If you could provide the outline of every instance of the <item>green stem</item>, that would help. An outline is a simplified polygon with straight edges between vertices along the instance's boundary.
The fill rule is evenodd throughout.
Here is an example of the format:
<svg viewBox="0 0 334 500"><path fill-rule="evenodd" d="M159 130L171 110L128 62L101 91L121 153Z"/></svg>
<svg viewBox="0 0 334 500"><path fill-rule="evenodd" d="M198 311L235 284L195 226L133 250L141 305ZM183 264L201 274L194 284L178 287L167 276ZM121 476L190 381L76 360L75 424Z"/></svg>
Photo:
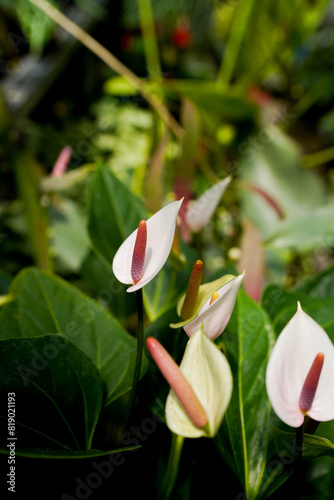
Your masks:
<svg viewBox="0 0 334 500"><path fill-rule="evenodd" d="M302 161L304 167L307 168L313 168L319 166L319 165L323 165L334 159L334 147L330 147L320 151L304 156L303 160Z"/></svg>
<svg viewBox="0 0 334 500"><path fill-rule="evenodd" d="M241 45L245 35L249 20L251 16L254 0L245 0L239 4L229 36L217 77L217 84L224 89L228 87L232 78L240 50Z"/></svg>
<svg viewBox="0 0 334 500"><path fill-rule="evenodd" d="M50 17L56 23L78 40L117 73L119 74L137 90L155 110L161 118L177 137L183 137L183 129L156 95L150 91L148 87L142 79L138 77L109 51L96 40L49 3L47 0L27 0L32 4L36 6Z"/></svg>
<svg viewBox="0 0 334 500"><path fill-rule="evenodd" d="M302 459L302 450L303 436L303 432L304 422L301 426L296 429L295 448L295 473L297 476L300 472L301 465Z"/></svg>
<svg viewBox="0 0 334 500"><path fill-rule="evenodd" d="M288 132L307 111L308 111L320 100L324 93L324 88L326 88L328 84L327 81L327 74L317 80L311 88L306 91L302 96L291 108L288 115L289 119L280 124L280 128L286 132Z"/></svg>
<svg viewBox="0 0 334 500"><path fill-rule="evenodd" d="M136 358L134 372L133 381L130 394L130 398L128 416L126 423L125 428L127 428L132 415L134 406L138 383L139 382L141 367L144 339L144 315L143 298L143 294L142 289L136 290L137 306L138 319L137 336L137 345Z"/></svg>
<svg viewBox="0 0 334 500"><path fill-rule="evenodd" d="M303 430L304 434L309 434L313 435L317 429L320 423L320 422L315 420L310 417L306 417L305 419L304 426Z"/></svg>
<svg viewBox="0 0 334 500"><path fill-rule="evenodd" d="M155 28L153 11L150 0L137 0L144 48L145 55L149 77L156 81L161 81L161 70L157 40Z"/></svg>
<svg viewBox="0 0 334 500"><path fill-rule="evenodd" d="M164 478L160 495L161 500L168 500L172 492L176 482L179 468L180 459L184 441L184 437L180 436L176 434L172 433L171 447L167 466Z"/></svg>

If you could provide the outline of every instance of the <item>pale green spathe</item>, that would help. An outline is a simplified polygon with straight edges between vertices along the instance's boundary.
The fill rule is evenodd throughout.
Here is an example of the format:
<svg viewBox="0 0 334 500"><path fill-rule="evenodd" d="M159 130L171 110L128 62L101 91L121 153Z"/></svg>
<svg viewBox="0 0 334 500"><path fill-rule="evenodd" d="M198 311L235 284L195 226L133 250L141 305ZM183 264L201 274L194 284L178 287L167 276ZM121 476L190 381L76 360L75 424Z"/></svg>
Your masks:
<svg viewBox="0 0 334 500"><path fill-rule="evenodd" d="M225 356L218 348L205 334L200 328L188 341L183 358L180 365L181 370L191 385L207 414L209 421L209 425L201 429L197 428L191 421L177 397L171 388L166 403L166 421L169 428L172 432L184 437L194 438L203 436L212 437L217 433L230 400L232 392L233 382L231 370L228 362Z"/></svg>

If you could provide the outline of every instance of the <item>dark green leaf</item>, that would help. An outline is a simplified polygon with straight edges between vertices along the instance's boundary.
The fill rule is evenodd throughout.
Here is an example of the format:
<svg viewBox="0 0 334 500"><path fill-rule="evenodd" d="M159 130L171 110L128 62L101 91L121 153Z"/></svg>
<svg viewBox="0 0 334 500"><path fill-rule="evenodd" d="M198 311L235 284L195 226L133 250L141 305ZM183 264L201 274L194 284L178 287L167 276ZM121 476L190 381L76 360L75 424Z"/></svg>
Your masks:
<svg viewBox="0 0 334 500"><path fill-rule="evenodd" d="M264 292L262 299L262 304L271 318L277 335L281 332L287 323L297 311L297 302L300 301L303 310L308 314L323 327L332 340L334 340L333 298L328 298L316 297L296 291L287 292L277 285L269 285Z"/></svg>
<svg viewBox="0 0 334 500"><path fill-rule="evenodd" d="M332 266L320 273L306 280L302 283L295 287L293 291L296 293L306 294L310 296L319 298L320 297L334 297L334 267Z"/></svg>
<svg viewBox="0 0 334 500"><path fill-rule="evenodd" d="M116 453L121 453L125 451L131 451L141 447L139 446L132 447L128 447L112 450L88 449L90 450L63 450L43 449L37 448L35 449L31 448L27 449L23 448L17 449L15 451L16 455L23 457L31 458L54 459L83 459L115 454ZM0 449L0 453L8 454L8 450Z"/></svg>
<svg viewBox="0 0 334 500"><path fill-rule="evenodd" d="M27 338L13 338L0 341L0 388L1 412L0 417L1 437L7 436L7 443L14 443L14 448L44 448L68 450L89 449L91 445L93 434L101 409L103 390L102 380L96 367L86 354L74 344L58 334ZM8 418L10 414L15 421L10 428Z"/></svg>
<svg viewBox="0 0 334 500"><path fill-rule="evenodd" d="M89 295L93 297L108 309L112 311L117 317L117 318L125 328L129 323L133 324L136 319L137 315L136 299L135 294L126 293L124 285L119 282L114 275L111 268L104 259L94 252L90 252L83 262L81 269L81 274L85 281L87 291Z"/></svg>
<svg viewBox="0 0 334 500"><path fill-rule="evenodd" d="M326 455L327 456L334 457L334 444L328 439L316 435L304 434L303 438L302 453L302 457L305 458L311 459ZM295 457L295 433L287 432L274 428L273 433L276 449L280 457L287 459Z"/></svg>
<svg viewBox="0 0 334 500"><path fill-rule="evenodd" d="M265 311L240 289L235 307L226 331L222 335L221 340L232 369L234 384L232 398L224 419L222 428L219 434L222 452L227 462L231 465L246 491L247 499L256 499L263 480L267 456L267 436L269 425L270 404L267 396L265 384L265 374L267 362L274 337L270 321Z"/></svg>
<svg viewBox="0 0 334 500"><path fill-rule="evenodd" d="M123 394L131 387L136 353L136 340L123 329L117 320L100 305L63 280L33 268L28 268L16 277L11 288L11 293L15 296L14 300L4 307L0 313L0 338L23 337L31 337L55 332L68 338L84 351L92 360L99 370L106 386L106 404ZM146 368L146 363L144 358L143 374Z"/></svg>

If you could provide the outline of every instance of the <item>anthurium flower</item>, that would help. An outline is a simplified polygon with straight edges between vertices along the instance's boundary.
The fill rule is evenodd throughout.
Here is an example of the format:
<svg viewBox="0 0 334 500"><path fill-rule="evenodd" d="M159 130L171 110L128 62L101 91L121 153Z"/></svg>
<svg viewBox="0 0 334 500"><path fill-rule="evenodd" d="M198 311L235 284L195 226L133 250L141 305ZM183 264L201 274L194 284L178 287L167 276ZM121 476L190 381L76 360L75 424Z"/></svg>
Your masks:
<svg viewBox="0 0 334 500"><path fill-rule="evenodd" d="M181 436L191 438L204 437L213 437L218 431L232 394L233 381L230 367L226 358L214 343L199 329L189 340L185 350L183 358L179 368L166 351L161 357L148 343L149 350L155 361L172 388L167 398L165 411L167 425L171 431ZM159 343L158 352L162 347ZM167 354L169 361L165 361ZM185 384L180 381L186 379ZM154 338L155 343L159 342Z"/></svg>
<svg viewBox="0 0 334 500"><path fill-rule="evenodd" d="M266 377L267 393L274 411L281 420L292 427L298 427L303 425L305 414L317 421L328 421L334 419L334 346L324 329L302 310L300 303L298 303L298 310L280 334L273 349L267 366Z"/></svg>
<svg viewBox="0 0 334 500"><path fill-rule="evenodd" d="M125 284L131 284L127 291L132 292L141 288L153 279L161 269L165 263L169 255L174 238L177 216L183 200L170 203L164 207L146 221L141 221L138 228L127 238L119 248L114 257L112 266L114 274L119 281Z"/></svg>
<svg viewBox="0 0 334 500"><path fill-rule="evenodd" d="M236 277L232 275L226 275L219 279L201 286L193 315L189 318L181 322L169 325L173 328L183 327L188 336L191 336L201 328L212 341L219 336L225 329L230 319L236 300L238 291L241 285L245 272ZM178 313L180 315L185 298L184 296L178 304Z"/></svg>
<svg viewBox="0 0 334 500"><path fill-rule="evenodd" d="M192 232L198 232L204 227L213 215L226 189L232 178L230 176L217 183L212 186L207 190L196 200L189 202L185 217L188 226Z"/></svg>

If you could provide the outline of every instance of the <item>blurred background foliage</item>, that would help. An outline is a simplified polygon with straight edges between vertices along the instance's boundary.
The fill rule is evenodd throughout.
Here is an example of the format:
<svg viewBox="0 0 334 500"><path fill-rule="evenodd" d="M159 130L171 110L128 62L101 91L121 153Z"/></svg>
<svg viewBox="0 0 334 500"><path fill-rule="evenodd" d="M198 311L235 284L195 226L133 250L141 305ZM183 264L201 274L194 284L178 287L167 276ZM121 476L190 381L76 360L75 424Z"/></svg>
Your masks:
<svg viewBox="0 0 334 500"><path fill-rule="evenodd" d="M1 100L1 268L12 276L26 265L35 261L23 215L22 200L15 163L29 162L30 167L23 169L21 187L26 185L25 177L43 177L49 175L61 149L68 144L73 150L69 171L102 162L139 197L143 198L148 209L155 212L172 193L178 178L186 178L193 197L220 178L231 175L235 178L214 220L204 231L208 272L232 264L242 267L252 260L254 276L249 275L248 281L257 283L254 297L259 297L265 282L272 281L292 286L302 278L320 271L332 261L333 237L332 221L334 148L332 126L334 121L332 73L333 65L333 4L329 1L294 0L289 3L247 0L204 0L170 1L126 0L118 2L82 0L50 2L95 37L147 84L149 91L161 99L183 127L184 135L181 139L168 131L148 102L121 75L117 74L60 28L27 0L1 0L0 44L2 93ZM31 187L38 205L50 205L46 247L50 244L56 259L56 271L72 275L79 283L82 279L81 266L89 252L85 218L85 188L89 178L90 168L53 200L34 183Z"/></svg>

